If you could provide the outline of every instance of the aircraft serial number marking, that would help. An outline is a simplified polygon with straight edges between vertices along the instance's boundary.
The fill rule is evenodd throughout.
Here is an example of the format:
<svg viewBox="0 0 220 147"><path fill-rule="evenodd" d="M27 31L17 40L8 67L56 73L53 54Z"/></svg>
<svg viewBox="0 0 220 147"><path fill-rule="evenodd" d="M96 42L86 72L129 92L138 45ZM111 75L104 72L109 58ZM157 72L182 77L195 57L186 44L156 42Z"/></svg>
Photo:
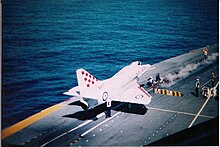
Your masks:
<svg viewBox="0 0 220 147"><path fill-rule="evenodd" d="M99 89L99 90L103 88L104 86L104 84L102 84L98 87Z"/></svg>

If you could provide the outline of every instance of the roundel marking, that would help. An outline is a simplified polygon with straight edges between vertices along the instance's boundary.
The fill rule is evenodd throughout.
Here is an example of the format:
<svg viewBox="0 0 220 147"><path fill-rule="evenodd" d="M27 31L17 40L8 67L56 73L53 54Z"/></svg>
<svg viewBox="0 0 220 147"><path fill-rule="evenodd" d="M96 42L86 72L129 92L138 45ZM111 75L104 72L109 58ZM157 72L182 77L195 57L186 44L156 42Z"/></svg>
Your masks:
<svg viewBox="0 0 220 147"><path fill-rule="evenodd" d="M85 81L87 81L87 78L84 78Z"/></svg>
<svg viewBox="0 0 220 147"><path fill-rule="evenodd" d="M140 99L144 97L142 94L139 94L135 96L136 99Z"/></svg>
<svg viewBox="0 0 220 147"><path fill-rule="evenodd" d="M102 97L103 101L106 101L108 97L108 93L106 92L104 92Z"/></svg>
<svg viewBox="0 0 220 147"><path fill-rule="evenodd" d="M88 76L88 73L86 73L86 76Z"/></svg>
<svg viewBox="0 0 220 147"><path fill-rule="evenodd" d="M84 71L80 72L83 74L81 75L84 75Z"/></svg>
<svg viewBox="0 0 220 147"><path fill-rule="evenodd" d="M91 75L88 76L91 78Z"/></svg>
<svg viewBox="0 0 220 147"><path fill-rule="evenodd" d="M89 83L88 85L87 83L87 87L90 87Z"/></svg>
<svg viewBox="0 0 220 147"><path fill-rule="evenodd" d="M90 83L91 81L89 78L88 82Z"/></svg>
<svg viewBox="0 0 220 147"><path fill-rule="evenodd" d="M92 81L92 84L94 84L94 81Z"/></svg>

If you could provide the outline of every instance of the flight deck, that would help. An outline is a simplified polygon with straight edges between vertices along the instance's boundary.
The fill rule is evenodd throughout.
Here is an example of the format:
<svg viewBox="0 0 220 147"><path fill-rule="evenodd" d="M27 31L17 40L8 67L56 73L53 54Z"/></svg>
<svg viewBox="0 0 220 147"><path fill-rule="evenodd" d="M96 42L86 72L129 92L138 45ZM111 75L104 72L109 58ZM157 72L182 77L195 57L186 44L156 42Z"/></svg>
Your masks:
<svg viewBox="0 0 220 147"><path fill-rule="evenodd" d="M81 107L78 98L72 97L60 103L42 111L2 131L2 140L3 146L11 145L26 146L114 146L137 146L153 144L156 141L171 136L176 133L209 121L218 118L219 114L219 101L218 97L205 98L200 92L198 98L195 94L195 87L196 79L199 78L201 86L200 90L205 86L211 86L211 75L213 71L216 77L217 83L219 78L219 57L218 44L209 46L209 54L207 62L203 60L203 48L193 50L185 54L180 55L158 63L154 64L155 69L144 73L139 79L138 83L144 87L149 93L153 97L150 104L144 105L115 102L112 103L111 112L111 117L106 118L106 112L110 109L104 104L98 106L93 109L84 111ZM164 84L159 84L157 88L172 91L180 92L181 96L155 92L153 89L146 86L146 81L150 76L154 77L159 73L162 78L170 79ZM219 126L216 126L216 131L218 130Z"/></svg>

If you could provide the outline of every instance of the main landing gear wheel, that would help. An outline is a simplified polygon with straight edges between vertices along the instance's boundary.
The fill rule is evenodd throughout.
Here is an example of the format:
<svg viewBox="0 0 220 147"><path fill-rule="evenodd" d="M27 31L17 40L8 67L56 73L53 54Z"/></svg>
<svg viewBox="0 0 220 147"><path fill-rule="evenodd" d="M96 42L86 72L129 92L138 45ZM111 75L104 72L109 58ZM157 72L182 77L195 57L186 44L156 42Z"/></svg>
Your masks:
<svg viewBox="0 0 220 147"><path fill-rule="evenodd" d="M106 101L106 105L108 109L106 110L105 115L106 113L106 118L111 117L111 107L110 109L111 105L111 100L108 96L108 93L106 92L104 92L102 97L103 101Z"/></svg>
<svg viewBox="0 0 220 147"><path fill-rule="evenodd" d="M103 101L106 101L108 98L108 93L106 92L104 92L102 97Z"/></svg>
<svg viewBox="0 0 220 147"><path fill-rule="evenodd" d="M107 107L111 107L111 98L108 97L108 93L107 92L103 92L103 96L102 97L103 101L106 101Z"/></svg>

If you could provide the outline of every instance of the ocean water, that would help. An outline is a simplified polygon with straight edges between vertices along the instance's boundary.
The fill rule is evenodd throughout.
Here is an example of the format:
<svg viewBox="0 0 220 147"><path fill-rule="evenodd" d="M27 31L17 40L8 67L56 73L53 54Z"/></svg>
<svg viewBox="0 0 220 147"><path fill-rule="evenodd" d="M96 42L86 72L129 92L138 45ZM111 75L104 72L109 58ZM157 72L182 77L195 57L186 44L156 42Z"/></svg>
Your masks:
<svg viewBox="0 0 220 147"><path fill-rule="evenodd" d="M113 76L118 70L134 61L138 60L145 64L153 64L189 51L190 50L216 43L218 43L219 30L218 29L218 0L193 0L195 1L184 0L89 0L3 0L3 28L2 43L3 43L2 58L2 128L5 128L22 120L48 107L65 100L69 97L62 94L62 93L77 85L75 70L82 67L101 80Z"/></svg>

